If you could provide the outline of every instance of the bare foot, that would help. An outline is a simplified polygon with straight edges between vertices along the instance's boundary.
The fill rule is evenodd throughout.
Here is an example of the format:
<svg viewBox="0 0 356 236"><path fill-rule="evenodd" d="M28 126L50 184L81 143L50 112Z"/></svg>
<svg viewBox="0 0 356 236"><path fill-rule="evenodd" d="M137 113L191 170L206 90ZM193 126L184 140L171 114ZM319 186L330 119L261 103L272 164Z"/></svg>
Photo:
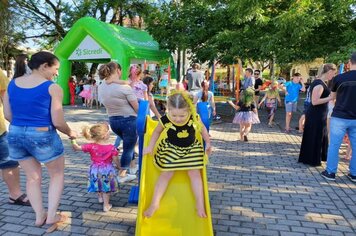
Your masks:
<svg viewBox="0 0 356 236"><path fill-rule="evenodd" d="M203 205L202 206L198 206L198 204L196 208L197 212L197 215L202 218L206 218L207 216L206 211L205 213L205 209Z"/></svg>
<svg viewBox="0 0 356 236"><path fill-rule="evenodd" d="M158 208L160 206L156 205L151 205L143 214L144 216L148 218L152 217L152 216Z"/></svg>
<svg viewBox="0 0 356 236"><path fill-rule="evenodd" d="M47 221L46 223L49 227L46 231L46 233L51 233L55 231L59 226L61 224L65 222L68 218L67 216L60 213L61 214L56 214L55 219L55 220L51 222L53 223L48 223L50 222L47 217Z"/></svg>
<svg viewBox="0 0 356 236"><path fill-rule="evenodd" d="M40 227L44 225L46 223L47 217L47 213L44 212L41 217L42 218L36 219L35 224L36 227Z"/></svg>

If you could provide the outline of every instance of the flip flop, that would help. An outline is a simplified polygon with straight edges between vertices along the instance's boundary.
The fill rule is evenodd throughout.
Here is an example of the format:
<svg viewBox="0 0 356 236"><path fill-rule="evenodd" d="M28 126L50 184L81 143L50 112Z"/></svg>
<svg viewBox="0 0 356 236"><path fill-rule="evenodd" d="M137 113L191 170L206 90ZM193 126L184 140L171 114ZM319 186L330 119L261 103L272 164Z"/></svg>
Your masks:
<svg viewBox="0 0 356 236"><path fill-rule="evenodd" d="M53 223L47 224L45 224L49 226L49 227L46 231L46 233L51 233L55 231L60 225L68 219L68 216L64 215L60 213L61 214L57 214L58 217L59 215L59 220Z"/></svg>
<svg viewBox="0 0 356 236"><path fill-rule="evenodd" d="M25 201L23 200L28 196L25 193L23 194L16 199L14 199L10 197L9 198L10 202L8 203L15 205L30 206L31 206L30 202L29 200Z"/></svg>

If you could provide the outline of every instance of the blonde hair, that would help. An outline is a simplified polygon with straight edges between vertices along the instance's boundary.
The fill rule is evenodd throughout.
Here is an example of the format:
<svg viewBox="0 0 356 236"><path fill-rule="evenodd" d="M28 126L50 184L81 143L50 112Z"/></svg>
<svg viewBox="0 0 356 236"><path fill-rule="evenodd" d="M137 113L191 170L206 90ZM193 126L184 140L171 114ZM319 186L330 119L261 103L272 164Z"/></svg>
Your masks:
<svg viewBox="0 0 356 236"><path fill-rule="evenodd" d="M323 75L331 70L337 70L336 65L332 63L326 63L328 64L324 64L319 68L317 76L319 78Z"/></svg>
<svg viewBox="0 0 356 236"><path fill-rule="evenodd" d="M193 122L198 130L202 129L201 128L201 123L197 118L196 108L194 104L193 103L193 95L192 95L186 91L176 90L172 90L170 95L168 96L167 101L167 106L169 111L169 108L182 109L188 109L190 112L192 116Z"/></svg>
<svg viewBox="0 0 356 236"><path fill-rule="evenodd" d="M109 125L106 123L99 123L101 124L97 124L90 127L88 126L84 126L82 129L83 136L88 140L100 141L105 139L106 136L109 131Z"/></svg>
<svg viewBox="0 0 356 236"><path fill-rule="evenodd" d="M188 99L192 101L193 101L193 97L188 93L183 91L179 92L178 90L175 90L171 92L172 93L168 96L167 105L169 107L179 109L189 109L189 104L187 100Z"/></svg>

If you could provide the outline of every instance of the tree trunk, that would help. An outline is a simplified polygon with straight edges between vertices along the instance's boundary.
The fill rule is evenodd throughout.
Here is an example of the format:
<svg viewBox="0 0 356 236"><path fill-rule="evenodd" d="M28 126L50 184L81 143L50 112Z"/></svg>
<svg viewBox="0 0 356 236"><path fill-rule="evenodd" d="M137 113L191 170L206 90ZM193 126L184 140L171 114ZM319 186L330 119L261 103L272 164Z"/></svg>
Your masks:
<svg viewBox="0 0 356 236"><path fill-rule="evenodd" d="M95 74L96 74L97 66L98 68L98 63L93 63L91 66L89 73L89 75L93 75L93 79Z"/></svg>
<svg viewBox="0 0 356 236"><path fill-rule="evenodd" d="M177 52L177 62L176 71L176 75L177 83L180 79L180 75L181 61L181 51L178 47Z"/></svg>
<svg viewBox="0 0 356 236"><path fill-rule="evenodd" d="M227 79L227 87L230 88L230 66L227 66L227 77L226 75Z"/></svg>
<svg viewBox="0 0 356 236"><path fill-rule="evenodd" d="M271 80L274 80L275 70L275 62L276 58L274 54L272 58L270 61L270 76Z"/></svg>
<svg viewBox="0 0 356 236"><path fill-rule="evenodd" d="M185 65L186 63L186 49L183 49L183 51L182 55L183 53L182 58L182 74L185 75L186 71ZM179 82L181 82L180 79Z"/></svg>

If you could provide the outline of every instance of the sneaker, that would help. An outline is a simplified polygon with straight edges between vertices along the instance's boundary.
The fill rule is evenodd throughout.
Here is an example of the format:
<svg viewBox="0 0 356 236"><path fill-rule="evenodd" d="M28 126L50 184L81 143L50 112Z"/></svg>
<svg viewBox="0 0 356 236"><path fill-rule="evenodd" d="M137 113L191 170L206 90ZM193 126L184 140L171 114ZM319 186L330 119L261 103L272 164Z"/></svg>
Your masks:
<svg viewBox="0 0 356 236"><path fill-rule="evenodd" d="M335 173L328 173L325 169L321 174L322 177L326 179L331 181L335 181Z"/></svg>
<svg viewBox="0 0 356 236"><path fill-rule="evenodd" d="M355 175L351 175L350 172L347 176L352 182L356 182L356 176Z"/></svg>
<svg viewBox="0 0 356 236"><path fill-rule="evenodd" d="M245 142L248 142L248 139L246 135L243 136Z"/></svg>
<svg viewBox="0 0 356 236"><path fill-rule="evenodd" d="M105 206L103 206L103 211L105 212L109 212L111 210L112 206L110 203L108 206L103 205Z"/></svg>
<svg viewBox="0 0 356 236"><path fill-rule="evenodd" d="M118 180L119 183L122 183L134 180L135 178L136 180L136 175L129 174L125 174L127 175L123 177L119 177Z"/></svg>

